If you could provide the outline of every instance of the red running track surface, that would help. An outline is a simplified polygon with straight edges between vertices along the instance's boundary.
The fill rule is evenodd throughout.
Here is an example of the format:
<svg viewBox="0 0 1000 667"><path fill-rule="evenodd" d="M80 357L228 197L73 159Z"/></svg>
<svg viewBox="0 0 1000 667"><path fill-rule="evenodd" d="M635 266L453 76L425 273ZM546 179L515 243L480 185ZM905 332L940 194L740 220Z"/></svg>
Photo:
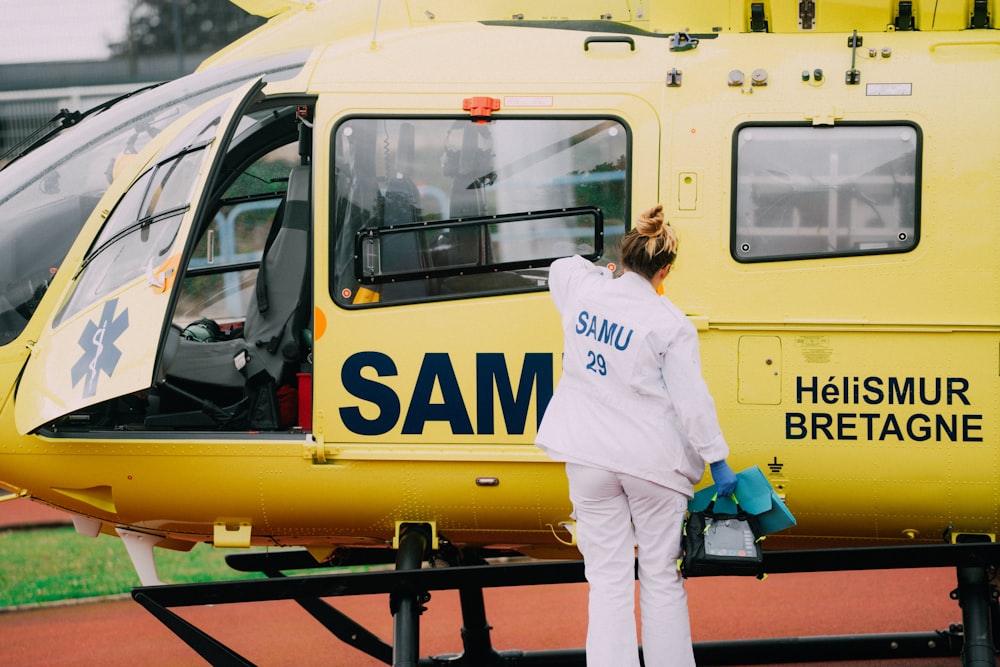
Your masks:
<svg viewBox="0 0 1000 667"><path fill-rule="evenodd" d="M960 610L948 593L955 588L955 572L949 569L903 570L772 575L762 582L747 578L706 578L687 581L694 641L890 632L929 632L960 622ZM202 659L133 600L127 599L62 605L0 614L0 651L7 664L68 667L113 666L175 667L205 665ZM383 664L341 643L293 602L268 602L178 609L178 613L257 665L337 665L341 667L365 667ZM575 648L583 646L586 632L586 584L485 589L487 619L493 627L492 642L495 650ZM455 591L435 592L421 620L421 656L439 655L461 651L459 597ZM359 596L330 600L336 607L385 640L392 638L392 624L386 596ZM0 528L29 518L31 522L64 522L66 516L25 500L0 503ZM961 661L954 659L833 663L851 667L958 667Z"/></svg>

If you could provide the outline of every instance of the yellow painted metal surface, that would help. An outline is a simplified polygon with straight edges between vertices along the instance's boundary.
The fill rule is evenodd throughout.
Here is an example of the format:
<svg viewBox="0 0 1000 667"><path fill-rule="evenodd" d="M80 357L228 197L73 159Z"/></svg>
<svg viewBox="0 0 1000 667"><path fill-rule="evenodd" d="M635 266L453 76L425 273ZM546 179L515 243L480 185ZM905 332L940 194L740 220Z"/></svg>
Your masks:
<svg viewBox="0 0 1000 667"><path fill-rule="evenodd" d="M0 481L48 502L106 523L184 540L234 546L303 544L322 554L329 545L391 545L401 522L433 523L436 534L455 544L514 546L529 554L576 555L554 529L570 520L565 474L532 446L545 374L525 373L541 354L555 384L561 371L559 319L545 291L387 304L371 287L347 306L339 300L328 257L337 218L334 204L335 131L349 118L464 118L463 99L484 95L501 100L494 117L612 117L629 131L626 207L632 215L660 200L681 237L680 256L665 293L689 315L701 334L703 364L737 468L763 468L800 523L768 544L940 541L943 530L990 535L1000 532L1000 289L994 249L1000 246L1000 139L994 129L999 104L1000 44L995 28L969 29L972 2L912 3L916 32L894 29L899 3L817 1L807 29L796 3L760 2L769 31L750 33L751 2L534 3L523 11L514 3L385 3L376 26L373 3L311 3L279 11L285 3L253 3L271 22L206 63L206 69L259 52L319 45L302 76L269 84L268 95L304 96L314 105L312 163L314 345L311 428L265 432L25 432L80 408L68 369L82 356L78 342L107 300L50 330L34 319L19 340L1 348ZM775 126L831 131L853 126L902 128L900 142L919 136L919 195L915 244L904 252L862 252L745 262L735 241L739 133L745 128ZM158 333L169 291L158 294L140 280L109 297ZM94 400L148 388L156 357L128 354L140 329L132 326L119 340L132 379ZM92 220L44 299L47 322L101 222ZM477 20L525 23L556 18L630 29L617 32L489 25ZM787 172L787 198L811 187L793 156L772 169ZM839 206L821 186L794 213L799 217ZM507 385L477 366L486 353L504 362ZM881 223L863 200L851 210L871 228ZM678 51L674 32L696 33L697 47ZM125 190L117 181L102 206L110 209ZM358 354L384 361L350 370ZM892 200L904 186L900 180L879 190ZM513 400L522 383L534 382L523 403ZM379 421L379 428L363 434L355 424ZM526 419L522 428L507 419L515 412ZM13 393L31 344L31 360ZM864 43L848 45L856 29Z"/></svg>

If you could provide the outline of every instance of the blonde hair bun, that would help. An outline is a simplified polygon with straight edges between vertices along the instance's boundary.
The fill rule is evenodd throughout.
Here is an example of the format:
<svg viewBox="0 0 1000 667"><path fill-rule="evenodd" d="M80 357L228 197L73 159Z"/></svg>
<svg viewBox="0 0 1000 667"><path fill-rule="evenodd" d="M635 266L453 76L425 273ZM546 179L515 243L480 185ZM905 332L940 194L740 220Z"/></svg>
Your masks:
<svg viewBox="0 0 1000 667"><path fill-rule="evenodd" d="M657 204L656 206L640 214L636 223L636 228L637 232L646 237L656 237L660 235L664 223L663 208L662 204Z"/></svg>
<svg viewBox="0 0 1000 667"><path fill-rule="evenodd" d="M658 204L639 215L635 229L641 235L648 238L645 247L647 255L651 257L662 252L676 254L678 245L675 231L664 218L662 204Z"/></svg>

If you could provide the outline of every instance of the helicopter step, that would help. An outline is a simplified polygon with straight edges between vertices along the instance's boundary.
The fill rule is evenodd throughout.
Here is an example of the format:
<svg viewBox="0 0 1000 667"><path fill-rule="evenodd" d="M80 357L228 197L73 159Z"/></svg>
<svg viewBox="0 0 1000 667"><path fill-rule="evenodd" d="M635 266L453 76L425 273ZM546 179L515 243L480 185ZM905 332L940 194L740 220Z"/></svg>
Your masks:
<svg viewBox="0 0 1000 667"><path fill-rule="evenodd" d="M583 648L538 651L496 650L492 645L483 596L483 588L584 582L584 569L581 561L515 562L500 557L489 565L485 559L511 554L502 552L428 553L429 534L418 525L401 532L398 549L338 549L328 562L318 563L304 550L270 553L230 554L226 560L234 570L265 573L266 579L134 588L132 597L212 665L248 665L253 663L169 610L175 607L291 599L299 604L339 639L383 663L400 667L443 665L585 665ZM962 606L962 624L924 633L893 633L703 642L694 645L698 665L738 665L839 660L962 657L963 667L995 665L995 624L998 618L997 592L988 574L1000 561L1000 544L976 543L765 552L765 564L768 574L804 572L935 567L956 567L958 586L951 596ZM458 590L461 604L463 652L455 654L419 658L419 618L436 590ZM388 593L394 618L393 644L386 643L321 598ZM284 576L286 571L379 563L396 567L380 571ZM429 555L434 563L444 559L453 567L420 567Z"/></svg>

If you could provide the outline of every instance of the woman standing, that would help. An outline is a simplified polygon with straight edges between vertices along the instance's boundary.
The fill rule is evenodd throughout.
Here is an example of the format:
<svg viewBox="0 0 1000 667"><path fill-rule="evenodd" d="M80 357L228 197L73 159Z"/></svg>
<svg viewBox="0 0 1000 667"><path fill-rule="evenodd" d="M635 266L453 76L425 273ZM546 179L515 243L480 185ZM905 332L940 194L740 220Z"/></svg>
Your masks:
<svg viewBox="0 0 1000 667"><path fill-rule="evenodd" d="M590 588L586 662L592 667L639 667L638 644L634 612L635 544L638 550L644 664L648 667L681 667L694 664L685 589L676 566L686 505L708 462L720 495L729 496L736 487L736 477L726 461L728 447L720 429L714 404L701 373L697 332L683 313L658 292L677 255L677 239L659 204L643 214L621 242L622 277L617 278L579 256L557 260L550 268L549 289L562 321L564 336L563 376L544 415L535 443L556 461L565 461L578 542Z"/></svg>

